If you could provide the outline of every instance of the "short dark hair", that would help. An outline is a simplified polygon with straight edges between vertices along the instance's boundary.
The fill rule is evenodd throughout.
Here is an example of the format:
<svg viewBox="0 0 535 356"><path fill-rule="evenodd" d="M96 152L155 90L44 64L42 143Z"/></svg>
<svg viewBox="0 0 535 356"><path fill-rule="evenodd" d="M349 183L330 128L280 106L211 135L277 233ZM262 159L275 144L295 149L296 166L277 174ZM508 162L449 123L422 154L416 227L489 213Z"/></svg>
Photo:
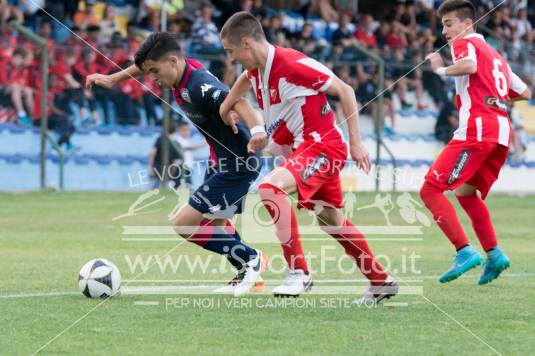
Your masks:
<svg viewBox="0 0 535 356"><path fill-rule="evenodd" d="M469 18L473 21L475 21L476 14L476 10L474 6L471 1L467 0L446 0L438 7L437 14L440 19L448 13L455 11L458 18L462 21Z"/></svg>
<svg viewBox="0 0 535 356"><path fill-rule="evenodd" d="M267 39L261 25L261 24L256 17L249 13L244 11L233 14L222 27L220 35L222 39L226 38L233 43L239 43L243 37L247 37L247 36L259 41Z"/></svg>
<svg viewBox="0 0 535 356"><path fill-rule="evenodd" d="M148 60L152 60L157 61L172 52L180 56L180 47L176 35L168 32L156 32L148 36L135 54L134 59L135 65L142 70L143 63Z"/></svg>
<svg viewBox="0 0 535 356"><path fill-rule="evenodd" d="M12 55L13 56L18 56L25 57L27 54L27 52L25 48L21 46L17 46L19 47L16 47Z"/></svg>

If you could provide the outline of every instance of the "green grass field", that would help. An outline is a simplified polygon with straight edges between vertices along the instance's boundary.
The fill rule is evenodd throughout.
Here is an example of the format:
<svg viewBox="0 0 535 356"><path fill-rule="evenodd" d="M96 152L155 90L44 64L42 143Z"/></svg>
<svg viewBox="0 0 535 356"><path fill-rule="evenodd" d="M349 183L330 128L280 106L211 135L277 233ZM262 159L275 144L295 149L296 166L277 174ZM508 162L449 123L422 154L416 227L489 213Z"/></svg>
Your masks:
<svg viewBox="0 0 535 356"><path fill-rule="evenodd" d="M0 338L0 355L25 355L39 350L43 354L109 355L138 354L217 354L242 353L277 354L459 354L482 355L492 354L523 355L532 354L535 347L535 268L533 264L535 220L533 213L535 197L489 196L488 201L502 246L511 259L513 265L499 279L487 286L477 286L480 268L447 285L440 285L436 277L450 266L454 251L435 226L422 228L423 235L368 235L375 254L388 256L403 285L412 283L423 288L422 295L400 295L390 300L393 304L371 308L347 304L358 294L312 294L304 296L299 305L294 299L277 306L279 300L266 295L252 295L236 300L230 297L188 293L187 286L231 279L233 272L208 273L221 264L220 257L212 259L207 273L190 273L188 268L160 271L155 263L143 273L139 269L132 272L128 262L139 256L144 259L150 256L200 256L206 259L210 254L178 238L170 241L124 241L123 225L168 225L167 215L176 204L176 196L167 192L164 200L147 209L148 213L112 221L114 217L124 214L140 194L136 193L25 193L21 194L0 194L0 312L3 328ZM117 264L122 273L124 294L105 301L87 299L77 291L77 274L82 264L96 257L108 258ZM250 243L272 256L280 255L280 249L270 228L255 227L244 221L240 229L245 240L262 241ZM332 240L305 234L303 241L305 251L319 254L326 245L331 256L340 257L344 251ZM358 272L344 273L333 263L326 263L323 270L313 274L317 282L363 278ZM376 226L385 224L385 218L377 208L355 211L352 220L358 225ZM398 268L411 252L419 256L415 264L417 270L403 271ZM180 287L172 294L138 294L160 286ZM356 208L372 203L375 194L359 194ZM269 285L283 279L285 275L270 271L263 274ZM396 210L389 215L393 225L408 225ZM481 249L463 213L463 223L475 245ZM303 225L309 224L309 216L301 210L299 217ZM252 193L248 203L254 205L257 196ZM312 266L319 269L321 260L313 260ZM148 239L172 235L146 235ZM414 238L410 240L397 240L393 237ZM364 284L345 282L346 286ZM282 265L279 258L273 265ZM139 305L150 301L154 305Z"/></svg>

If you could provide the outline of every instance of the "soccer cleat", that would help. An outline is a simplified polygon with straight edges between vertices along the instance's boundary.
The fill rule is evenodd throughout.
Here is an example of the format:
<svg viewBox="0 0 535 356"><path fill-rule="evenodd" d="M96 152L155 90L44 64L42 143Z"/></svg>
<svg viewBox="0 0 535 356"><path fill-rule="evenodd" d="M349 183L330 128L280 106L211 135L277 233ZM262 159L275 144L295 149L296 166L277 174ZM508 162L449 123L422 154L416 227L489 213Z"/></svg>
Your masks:
<svg viewBox="0 0 535 356"><path fill-rule="evenodd" d="M358 300L353 303L368 305L368 303L376 304L385 298L388 299L397 294L399 290L399 286L398 282L389 276L385 280L381 285L374 286L370 285L368 289L362 296L359 300Z"/></svg>
<svg viewBox="0 0 535 356"><path fill-rule="evenodd" d="M452 281L458 278L463 274L473 268L479 265L483 262L483 258L480 253L475 250L471 245L467 245L456 253L456 255L453 264L447 272L440 276L439 281L440 283L444 283Z"/></svg>
<svg viewBox="0 0 535 356"><path fill-rule="evenodd" d="M213 291L214 293L235 295L235 287L242 282L246 274L245 275L246 270L242 268L238 273L226 286L217 289ZM259 293L265 291L265 284L260 274L252 287L250 291L252 292ZM264 272L267 267L268 261L269 263L269 258L258 250L256 250L261 256L261 260L260 273Z"/></svg>
<svg viewBox="0 0 535 356"><path fill-rule="evenodd" d="M275 297L297 297L302 293L310 291L313 285L312 279L310 273L305 273L303 270L300 269L296 270L290 270L288 276L284 282L279 286L275 288L272 292Z"/></svg>
<svg viewBox="0 0 535 356"><path fill-rule="evenodd" d="M487 253L487 259L484 265L484 271L481 276L478 283L480 285L488 284L495 279L506 269L510 266L510 260L498 246Z"/></svg>
<svg viewBox="0 0 535 356"><path fill-rule="evenodd" d="M219 288L213 291L214 293L223 294L234 295L235 284L236 285L240 280L241 282L241 275L240 277L239 274L233 278L226 286ZM255 283L251 289L250 292L255 293L261 293L265 291L265 283L262 278L263 277L259 277L259 278Z"/></svg>
<svg viewBox="0 0 535 356"><path fill-rule="evenodd" d="M258 250L254 250L257 252L257 256L245 264L243 270L238 274L241 276L241 280L234 285L234 289L233 293L235 297L240 296L250 291L255 285L261 274L264 261L262 252Z"/></svg>

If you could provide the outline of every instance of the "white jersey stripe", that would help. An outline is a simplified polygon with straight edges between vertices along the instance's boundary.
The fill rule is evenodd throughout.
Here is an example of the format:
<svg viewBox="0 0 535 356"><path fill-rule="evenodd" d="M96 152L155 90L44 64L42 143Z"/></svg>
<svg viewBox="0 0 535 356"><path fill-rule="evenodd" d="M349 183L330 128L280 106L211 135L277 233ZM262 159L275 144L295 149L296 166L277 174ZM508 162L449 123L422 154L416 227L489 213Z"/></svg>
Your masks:
<svg viewBox="0 0 535 356"><path fill-rule="evenodd" d="M476 131L477 141L481 142L482 140L482 119L481 117L477 117L475 120L476 126Z"/></svg>
<svg viewBox="0 0 535 356"><path fill-rule="evenodd" d="M498 143L505 146L508 146L509 141L510 129L509 120L507 117L499 116L497 118L498 120L499 128Z"/></svg>

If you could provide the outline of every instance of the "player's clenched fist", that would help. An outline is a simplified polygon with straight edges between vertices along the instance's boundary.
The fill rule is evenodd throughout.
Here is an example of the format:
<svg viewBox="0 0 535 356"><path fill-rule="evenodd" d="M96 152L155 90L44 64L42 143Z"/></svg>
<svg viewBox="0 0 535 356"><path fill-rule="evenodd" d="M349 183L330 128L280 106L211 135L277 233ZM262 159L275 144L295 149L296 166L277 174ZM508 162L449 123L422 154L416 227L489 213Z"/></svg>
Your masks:
<svg viewBox="0 0 535 356"><path fill-rule="evenodd" d="M433 72L436 72L437 69L444 66L444 63L441 55L437 52L432 52L434 53L431 53L426 56L426 60L429 60Z"/></svg>
<svg viewBox="0 0 535 356"><path fill-rule="evenodd" d="M262 150L267 146L268 142L268 138L266 133L260 132L253 135L252 135L247 146L249 154L253 154L257 151L261 151Z"/></svg>
<svg viewBox="0 0 535 356"><path fill-rule="evenodd" d="M115 81L108 75L101 74L97 73L95 73L88 76L87 76L85 85L87 89L91 89L93 85L97 85L106 88L110 88L114 86L115 85Z"/></svg>

